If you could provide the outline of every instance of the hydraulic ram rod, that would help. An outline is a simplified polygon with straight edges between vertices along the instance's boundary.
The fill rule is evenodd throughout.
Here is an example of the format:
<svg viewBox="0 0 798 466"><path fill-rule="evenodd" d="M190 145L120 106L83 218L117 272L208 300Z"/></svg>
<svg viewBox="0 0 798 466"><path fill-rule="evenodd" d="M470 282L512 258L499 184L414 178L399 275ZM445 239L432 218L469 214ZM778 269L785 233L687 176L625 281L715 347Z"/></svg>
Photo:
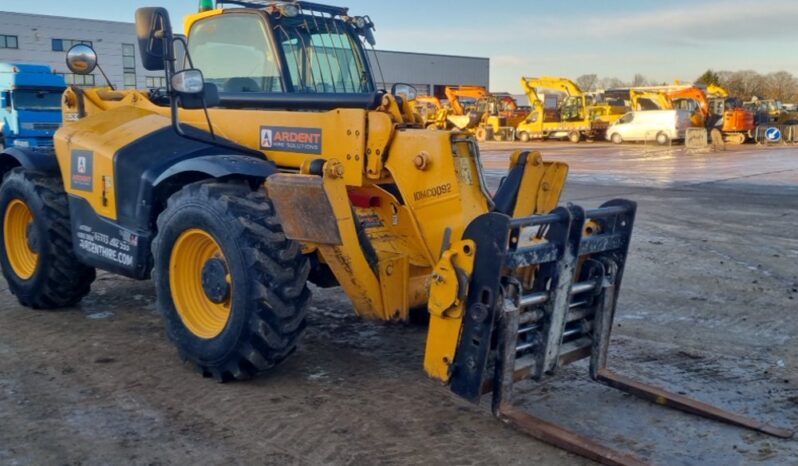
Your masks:
<svg viewBox="0 0 798 466"><path fill-rule="evenodd" d="M522 308L545 304L550 300L550 292L539 292L523 296L520 301L520 307ZM591 281L589 282L583 282L572 285L571 296L573 296L594 290L597 286L596 282Z"/></svg>

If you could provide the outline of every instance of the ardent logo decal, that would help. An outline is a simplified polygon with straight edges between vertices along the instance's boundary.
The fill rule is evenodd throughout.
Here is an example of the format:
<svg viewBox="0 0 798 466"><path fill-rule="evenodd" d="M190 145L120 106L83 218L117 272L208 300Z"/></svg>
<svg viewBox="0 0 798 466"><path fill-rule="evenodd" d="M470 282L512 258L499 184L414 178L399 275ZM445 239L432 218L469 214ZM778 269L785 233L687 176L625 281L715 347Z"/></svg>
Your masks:
<svg viewBox="0 0 798 466"><path fill-rule="evenodd" d="M268 149L285 152L293 152L311 154L322 154L323 131L319 128L308 128L263 126L260 130L260 145L261 149Z"/></svg>
<svg viewBox="0 0 798 466"><path fill-rule="evenodd" d="M82 150L73 150L71 164L71 189L75 190L91 192L93 189L93 152Z"/></svg>

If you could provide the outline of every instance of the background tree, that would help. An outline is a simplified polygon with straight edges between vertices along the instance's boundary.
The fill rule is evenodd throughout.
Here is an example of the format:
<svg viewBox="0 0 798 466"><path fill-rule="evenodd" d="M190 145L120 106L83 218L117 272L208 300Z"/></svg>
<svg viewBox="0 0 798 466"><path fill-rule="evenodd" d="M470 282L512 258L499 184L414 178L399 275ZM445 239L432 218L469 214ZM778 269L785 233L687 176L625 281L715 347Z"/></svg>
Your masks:
<svg viewBox="0 0 798 466"><path fill-rule="evenodd" d="M720 85L721 78L719 74L710 69L703 73L695 82L706 85Z"/></svg>
<svg viewBox="0 0 798 466"><path fill-rule="evenodd" d="M598 88L606 90L606 89L619 88L625 87L625 83L621 80L615 77L603 77L598 82Z"/></svg>
<svg viewBox="0 0 798 466"><path fill-rule="evenodd" d="M770 73L764 77L764 94L767 98L777 100L784 102L793 102L798 92L798 79L790 73L785 71L777 71L779 72Z"/></svg>
<svg viewBox="0 0 798 466"><path fill-rule="evenodd" d="M582 90L586 92L590 92L596 90L596 86L598 83L598 74L587 74L580 76L576 79L576 83Z"/></svg>
<svg viewBox="0 0 798 466"><path fill-rule="evenodd" d="M638 73L636 74L635 74L631 83L631 87L640 87L649 85L649 80L643 75L639 73Z"/></svg>

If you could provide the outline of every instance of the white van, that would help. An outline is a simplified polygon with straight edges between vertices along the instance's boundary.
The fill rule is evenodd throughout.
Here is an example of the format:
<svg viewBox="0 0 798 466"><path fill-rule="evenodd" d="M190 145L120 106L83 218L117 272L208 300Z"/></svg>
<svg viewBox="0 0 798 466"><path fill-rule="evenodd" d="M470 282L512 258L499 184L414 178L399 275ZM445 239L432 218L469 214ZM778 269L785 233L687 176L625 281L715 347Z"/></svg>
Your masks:
<svg viewBox="0 0 798 466"><path fill-rule="evenodd" d="M671 141L684 140L686 130L691 127L691 113L684 110L652 110L650 111L637 111L628 113L621 118L607 129L606 136L607 140L617 144L627 141L655 141L661 145L666 145Z"/></svg>

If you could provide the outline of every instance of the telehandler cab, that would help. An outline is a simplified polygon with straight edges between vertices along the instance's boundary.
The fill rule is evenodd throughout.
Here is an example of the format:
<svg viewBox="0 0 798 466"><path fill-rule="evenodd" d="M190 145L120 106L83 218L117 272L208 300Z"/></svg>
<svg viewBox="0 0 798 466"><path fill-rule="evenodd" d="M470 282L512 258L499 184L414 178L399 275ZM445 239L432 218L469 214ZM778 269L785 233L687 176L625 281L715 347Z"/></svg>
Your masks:
<svg viewBox="0 0 798 466"><path fill-rule="evenodd" d="M608 464L634 464L638 461L519 411L511 405L512 383L524 377L539 379L574 361L589 358L592 379L664 404L780 436L792 434L616 375L605 368L610 335L635 217L635 203L618 199L592 211L573 206L557 207L568 169L565 164L543 161L538 153L519 152L512 155L510 172L494 196L488 193L476 140L462 132L428 131L411 109L412 87L399 85L390 93L376 89L362 40L374 44L372 20L340 8L306 2L228 1L232 9L211 5L186 19L187 40L174 36L165 8L141 8L136 15L141 57L145 69L165 72L167 88L153 91L69 88L62 99L65 125L55 134L55 153L10 149L0 154L2 233L0 263L10 288L22 304L39 310L72 306L89 292L97 268L137 279L153 279L168 333L183 359L218 381L244 380L276 366L294 351L305 326L310 293L307 282L343 288L360 317L389 321L408 321L413 310L428 309L430 320L424 366L430 376L448 384L454 392L474 402L492 390L495 414L535 437ZM71 70L88 74L98 65L95 52L79 45L67 54ZM187 48L186 69L178 70L174 46Z"/></svg>

